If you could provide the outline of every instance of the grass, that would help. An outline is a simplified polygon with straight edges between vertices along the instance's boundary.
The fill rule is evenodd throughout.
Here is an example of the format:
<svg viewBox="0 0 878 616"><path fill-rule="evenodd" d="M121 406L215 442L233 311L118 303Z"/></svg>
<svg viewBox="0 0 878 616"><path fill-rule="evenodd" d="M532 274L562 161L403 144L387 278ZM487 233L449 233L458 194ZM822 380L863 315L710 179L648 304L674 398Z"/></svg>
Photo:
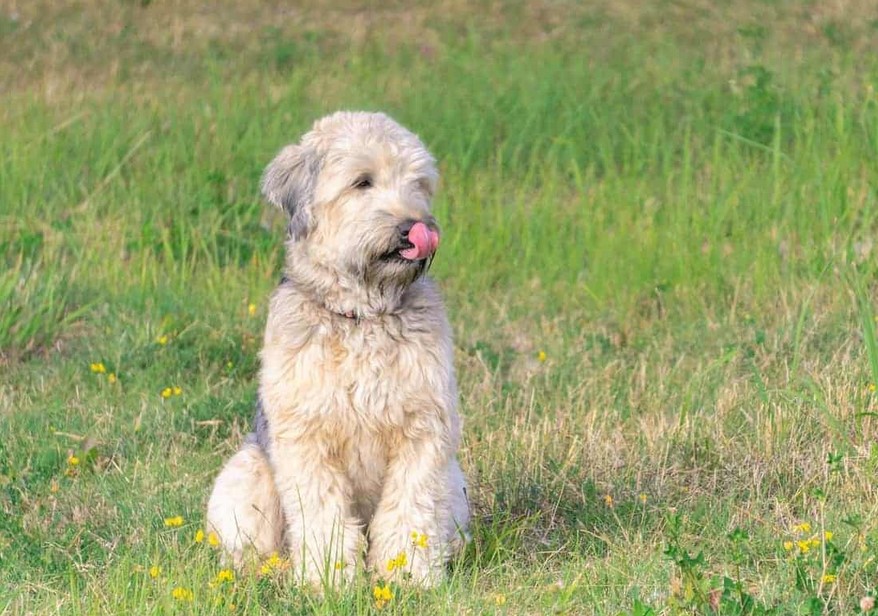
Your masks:
<svg viewBox="0 0 878 616"><path fill-rule="evenodd" d="M878 572L876 275L878 114L875 9L867 2L589 2L362 4L336 2L290 9L247 1L218 6L85 0L75 3L0 3L0 404L0 613L228 613L377 613L370 580L322 599L298 591L280 570L211 585L221 567L211 546L194 542L212 477L249 427L266 299L279 277L284 222L258 198L258 175L280 146L297 138L315 118L337 108L383 109L420 134L440 160L443 179L436 207L445 238L434 267L454 324L465 435L461 457L475 503L474 541L441 588L429 593L395 586L386 613L849 614L875 594ZM165 517L184 516L182 528L164 526Z"/></svg>

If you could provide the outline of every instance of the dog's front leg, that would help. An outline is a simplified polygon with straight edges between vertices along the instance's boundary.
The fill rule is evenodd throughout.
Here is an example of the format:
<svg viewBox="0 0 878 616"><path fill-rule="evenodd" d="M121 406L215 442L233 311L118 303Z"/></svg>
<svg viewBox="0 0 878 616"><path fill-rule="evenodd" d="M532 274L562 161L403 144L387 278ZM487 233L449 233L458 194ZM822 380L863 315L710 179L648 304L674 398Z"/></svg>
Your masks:
<svg viewBox="0 0 878 616"><path fill-rule="evenodd" d="M449 500L448 450L432 440L405 442L389 463L380 501L369 528L370 546L367 563L379 578L403 580L410 576L415 583L429 587L434 586L443 580L445 566L451 554L448 529L452 516Z"/></svg>
<svg viewBox="0 0 878 616"><path fill-rule="evenodd" d="M342 580L349 580L353 575L362 544L362 531L359 523L351 514L351 490L348 479L336 469L319 445L284 441L275 443L275 451L283 452L279 459L273 455L274 476L286 522L286 537L292 561L297 573L303 581L320 590L326 585L335 586Z"/></svg>

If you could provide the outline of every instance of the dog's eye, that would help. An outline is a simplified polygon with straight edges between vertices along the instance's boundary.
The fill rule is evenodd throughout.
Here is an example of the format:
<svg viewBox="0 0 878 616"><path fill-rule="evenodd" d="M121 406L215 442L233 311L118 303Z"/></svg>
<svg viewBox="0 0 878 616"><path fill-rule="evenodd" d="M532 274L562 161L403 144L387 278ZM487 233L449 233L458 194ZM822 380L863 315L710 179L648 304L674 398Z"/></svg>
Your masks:
<svg viewBox="0 0 878 616"><path fill-rule="evenodd" d="M373 187L372 178L368 176L365 176L360 178L354 183L353 187L357 189L365 189Z"/></svg>

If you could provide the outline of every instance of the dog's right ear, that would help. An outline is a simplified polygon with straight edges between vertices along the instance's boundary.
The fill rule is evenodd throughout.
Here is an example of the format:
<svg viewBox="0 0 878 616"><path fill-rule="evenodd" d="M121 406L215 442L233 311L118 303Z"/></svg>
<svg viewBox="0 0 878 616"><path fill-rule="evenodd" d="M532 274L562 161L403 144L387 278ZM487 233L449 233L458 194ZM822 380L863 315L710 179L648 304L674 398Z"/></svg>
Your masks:
<svg viewBox="0 0 878 616"><path fill-rule="evenodd" d="M288 145L282 149L264 171L261 182L262 195L271 203L287 212L289 219L288 233L291 238L299 239L307 234L310 224L310 207L313 199L314 189L320 165L319 159L310 148L300 145Z"/></svg>

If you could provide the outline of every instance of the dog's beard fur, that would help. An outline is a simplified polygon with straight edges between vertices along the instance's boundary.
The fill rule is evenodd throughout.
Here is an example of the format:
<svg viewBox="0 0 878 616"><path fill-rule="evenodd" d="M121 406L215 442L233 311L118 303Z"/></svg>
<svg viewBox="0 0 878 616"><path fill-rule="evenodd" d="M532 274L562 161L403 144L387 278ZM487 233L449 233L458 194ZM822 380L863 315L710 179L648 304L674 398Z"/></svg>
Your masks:
<svg viewBox="0 0 878 616"><path fill-rule="evenodd" d="M338 254L331 263L310 252L322 248L303 242L292 242L288 243L287 277L318 304L322 304L331 311L342 313L353 312L362 316L392 312L400 303L406 289L426 274L434 257L414 261L405 259L398 254L406 245L396 238L396 227L381 240L347 253Z"/></svg>

